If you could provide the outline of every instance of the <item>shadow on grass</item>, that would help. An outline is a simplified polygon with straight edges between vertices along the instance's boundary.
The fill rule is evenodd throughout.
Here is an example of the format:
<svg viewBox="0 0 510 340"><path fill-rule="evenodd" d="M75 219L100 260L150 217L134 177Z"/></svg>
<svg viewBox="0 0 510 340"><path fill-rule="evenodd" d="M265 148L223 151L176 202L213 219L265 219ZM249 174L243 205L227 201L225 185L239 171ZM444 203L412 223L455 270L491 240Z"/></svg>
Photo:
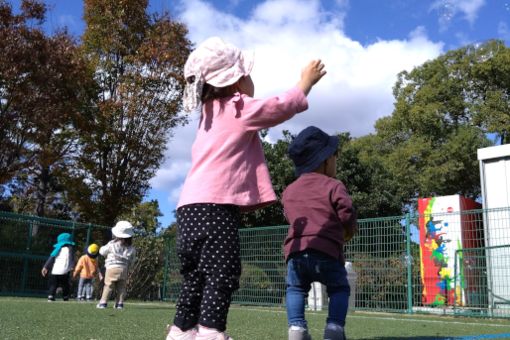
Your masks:
<svg viewBox="0 0 510 340"><path fill-rule="evenodd" d="M175 308L170 306L143 306L137 305L136 308L138 310L163 310L167 311L171 310L175 310ZM127 306L126 309L130 307L128 306Z"/></svg>
<svg viewBox="0 0 510 340"><path fill-rule="evenodd" d="M453 340L457 338L455 337L450 337L452 336L447 337L439 336L420 336L400 337L395 337L391 336L393 337L373 337L365 339L367 340Z"/></svg>

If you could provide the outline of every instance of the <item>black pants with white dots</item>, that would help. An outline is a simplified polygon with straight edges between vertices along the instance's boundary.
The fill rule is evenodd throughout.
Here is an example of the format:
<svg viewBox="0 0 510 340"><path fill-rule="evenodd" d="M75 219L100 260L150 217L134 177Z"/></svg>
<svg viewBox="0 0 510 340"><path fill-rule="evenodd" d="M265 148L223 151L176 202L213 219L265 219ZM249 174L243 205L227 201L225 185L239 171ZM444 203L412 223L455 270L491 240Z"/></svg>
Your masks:
<svg viewBox="0 0 510 340"><path fill-rule="evenodd" d="M191 329L198 324L221 331L226 329L227 316L232 294L239 288L239 279L241 272L239 232L240 215L238 206L205 203L203 204L193 204L180 207L177 211L178 234L177 239L177 250L181 265L181 273L183 280L174 320L174 324L184 331Z"/></svg>

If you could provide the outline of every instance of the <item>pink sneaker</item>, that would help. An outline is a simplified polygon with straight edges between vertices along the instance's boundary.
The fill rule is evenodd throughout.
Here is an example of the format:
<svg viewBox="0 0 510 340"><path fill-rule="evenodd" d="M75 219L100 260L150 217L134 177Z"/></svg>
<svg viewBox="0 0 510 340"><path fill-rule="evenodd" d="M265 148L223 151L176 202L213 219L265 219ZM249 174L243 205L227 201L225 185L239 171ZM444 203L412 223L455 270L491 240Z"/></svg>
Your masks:
<svg viewBox="0 0 510 340"><path fill-rule="evenodd" d="M198 340L232 340L234 339L230 337L224 332L220 332L216 329L199 326L199 330L197 334L195 339Z"/></svg>
<svg viewBox="0 0 510 340"><path fill-rule="evenodd" d="M166 340L195 340L197 335L197 330L194 328L185 332L184 333L181 329L174 325L170 326L167 326L168 332L168 336L167 334Z"/></svg>

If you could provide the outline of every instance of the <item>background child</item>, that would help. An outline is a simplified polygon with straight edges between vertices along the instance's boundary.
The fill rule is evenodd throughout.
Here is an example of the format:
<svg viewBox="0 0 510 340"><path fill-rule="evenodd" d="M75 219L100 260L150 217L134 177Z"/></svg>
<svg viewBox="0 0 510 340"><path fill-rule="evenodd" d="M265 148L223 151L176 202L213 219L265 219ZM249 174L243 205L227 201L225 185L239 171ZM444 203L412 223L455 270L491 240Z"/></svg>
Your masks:
<svg viewBox="0 0 510 340"><path fill-rule="evenodd" d="M193 339L204 340L230 339L225 333L228 312L233 292L238 289L241 270L238 228L240 223L240 212L253 210L274 203L276 199L271 183L258 131L281 123L308 108L306 97L313 85L322 78L325 73L323 64L319 61L312 61L303 69L300 80L296 86L278 96L262 99L254 99L254 85L249 75L253 65L253 56L216 37L205 40L191 53L185 65L184 72L187 83L184 95L184 108L188 111L201 107L201 117L192 151L192 165L184 184L178 205L177 214L178 231L177 248L183 280L173 325L170 329L167 339Z"/></svg>
<svg viewBox="0 0 510 340"><path fill-rule="evenodd" d="M57 238L57 242L54 246L54 248L42 269L41 273L44 278L49 272L49 284L48 301L55 301L56 291L58 287L62 288L63 301L69 301L70 285L70 273L73 269L74 265L74 247L75 243L73 242L71 234L67 233L60 233Z"/></svg>
<svg viewBox="0 0 510 340"><path fill-rule="evenodd" d="M135 260L136 253L135 249L132 245L132 239L134 232L131 223L124 221L119 221L112 229L113 239L104 246L99 249L99 253L106 258L105 263L106 271L104 281L104 286L102 296L97 308L103 309L107 307L107 302L111 292L115 289L116 295L114 308L118 309L122 309L126 291L126 286L129 268Z"/></svg>
<svg viewBox="0 0 510 340"><path fill-rule="evenodd" d="M336 178L336 155L339 141L337 136L329 136L318 128L311 126L301 131L289 146L289 155L295 165L295 171L298 178L286 188L282 196L285 215L290 225L284 245L284 251L287 262L287 279L286 304L289 328L289 340L299 340L310 339L304 313L305 300L311 287L311 282L318 281L326 286L329 299L328 317L323 339L345 340L344 328L350 290L344 265L344 242L351 239L356 229L356 216L351 199L344 184Z"/></svg>
<svg viewBox="0 0 510 340"><path fill-rule="evenodd" d="M79 259L73 274L73 278L75 278L79 275L80 276L79 281L77 297L80 301L86 300L91 302L93 295L93 280L96 275L98 275L100 280L104 279L103 278L101 273L98 269L98 264L96 259L98 255L99 248L97 244L92 244L87 247L86 254L82 255Z"/></svg>

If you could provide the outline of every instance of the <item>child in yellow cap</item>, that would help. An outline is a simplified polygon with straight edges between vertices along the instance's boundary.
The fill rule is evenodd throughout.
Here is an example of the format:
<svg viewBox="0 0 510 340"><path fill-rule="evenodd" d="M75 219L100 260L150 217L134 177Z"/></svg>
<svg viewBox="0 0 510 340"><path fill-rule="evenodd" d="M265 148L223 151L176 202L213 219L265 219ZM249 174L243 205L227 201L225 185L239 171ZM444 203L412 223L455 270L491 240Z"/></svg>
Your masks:
<svg viewBox="0 0 510 340"><path fill-rule="evenodd" d="M98 269L98 263L96 259L98 255L99 250L99 246L93 243L88 246L86 250L86 254L80 257L76 267L73 274L73 278L75 278L79 275L80 276L79 281L77 297L79 301L85 301L83 300L91 301L93 296L93 281L97 273L100 280L103 280L102 274Z"/></svg>

